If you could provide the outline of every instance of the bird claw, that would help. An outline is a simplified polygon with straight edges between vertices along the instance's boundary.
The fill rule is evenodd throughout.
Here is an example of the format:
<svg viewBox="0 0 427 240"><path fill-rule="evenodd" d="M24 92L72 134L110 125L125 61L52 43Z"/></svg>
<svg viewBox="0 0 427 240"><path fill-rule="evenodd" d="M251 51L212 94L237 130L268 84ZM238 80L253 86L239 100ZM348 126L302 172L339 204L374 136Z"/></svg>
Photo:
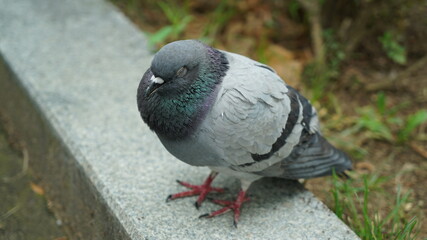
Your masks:
<svg viewBox="0 0 427 240"><path fill-rule="evenodd" d="M200 195L195 203L195 208L199 209L206 197L208 193L213 192L224 192L224 189L220 188L211 187L211 183L216 176L217 174L216 172L212 172L204 182L202 185L194 185L183 181L177 180L175 181L179 184L191 190L169 195L166 200L166 202L179 198L187 197L189 196Z"/></svg>
<svg viewBox="0 0 427 240"><path fill-rule="evenodd" d="M209 218L210 216L210 214L208 213L204 214L203 214L198 217L199 219L202 218Z"/></svg>
<svg viewBox="0 0 427 240"><path fill-rule="evenodd" d="M244 190L240 191L235 201L220 200L210 199L213 202L220 205L224 206L224 207L220 209L209 214L210 213L204 214L199 216L199 218L210 218L218 216L228 212L232 210L234 213L234 219L233 224L237 229L237 225L240 215L240 211L241 207L244 202L249 201L249 198L245 196L246 194Z"/></svg>

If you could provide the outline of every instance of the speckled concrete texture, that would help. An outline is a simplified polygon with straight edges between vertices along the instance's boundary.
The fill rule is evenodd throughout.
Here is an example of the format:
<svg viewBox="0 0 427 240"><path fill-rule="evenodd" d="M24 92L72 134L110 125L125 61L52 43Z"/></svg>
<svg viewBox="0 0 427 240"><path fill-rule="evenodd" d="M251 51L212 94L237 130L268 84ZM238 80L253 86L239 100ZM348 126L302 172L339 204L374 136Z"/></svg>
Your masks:
<svg viewBox="0 0 427 240"><path fill-rule="evenodd" d="M109 3L99 0L16 0L0 0L0 51L3 62L14 76L13 84L22 88L35 110L46 124L45 131L52 131L60 143L57 148L65 148L66 156L52 159L56 165L66 164L70 172L76 171L78 176L62 179L60 174L55 185L66 188L72 185L88 185L85 189L93 194L84 193L68 196L68 201L61 203L65 207L78 199L90 209L96 204L105 204L103 218L97 217L91 224L118 228L114 239L329 239L358 239L355 234L316 198L297 183L278 179L263 179L253 184L248 192L252 200L243 207L239 227L233 227L231 214L211 219L198 219L199 215L215 210L219 207L206 201L199 211L194 208L195 198L187 198L165 203L167 195L184 189L174 181L178 179L200 184L209 173L208 169L188 166L167 153L154 134L143 123L136 108L136 91L140 78L149 65L152 56L148 50L146 37ZM230 191L219 197L232 198L239 188L237 180L220 174L214 182L215 186L227 187ZM36 123L20 119L17 128L23 128ZM74 223L76 230L90 227L83 223ZM0 85L6 86L6 74L1 74ZM5 99L11 107L17 99ZM82 230L81 239L87 239L86 232ZM25 112L18 105L14 110ZM105 239L111 238L104 233Z"/></svg>

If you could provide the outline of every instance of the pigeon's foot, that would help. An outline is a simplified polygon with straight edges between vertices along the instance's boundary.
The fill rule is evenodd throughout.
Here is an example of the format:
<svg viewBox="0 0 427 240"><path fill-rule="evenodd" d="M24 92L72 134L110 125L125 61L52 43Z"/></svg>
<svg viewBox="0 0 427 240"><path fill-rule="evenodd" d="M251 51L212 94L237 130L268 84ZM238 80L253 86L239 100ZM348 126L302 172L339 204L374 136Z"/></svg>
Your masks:
<svg viewBox="0 0 427 240"><path fill-rule="evenodd" d="M220 193L225 191L224 189L220 188L211 187L211 184L214 179L217 175L219 173L215 172L212 172L204 182L202 185L193 185L186 182L181 181L177 180L178 183L190 189L192 189L191 190L178 193L169 195L166 200L167 201L190 196L199 195L198 199L195 203L196 208L198 209L201 205L202 203L205 199L208 193L213 192L215 192Z"/></svg>
<svg viewBox="0 0 427 240"><path fill-rule="evenodd" d="M246 195L246 191L241 190L238 195L235 201L217 200L210 200L213 202L217 204L225 206L225 207L213 212L209 214L204 214L198 217L201 218L209 218L217 216L223 214L232 210L234 211L234 225L237 229L237 225L240 215L240 209L243 203L250 200L249 199L249 198L244 195Z"/></svg>

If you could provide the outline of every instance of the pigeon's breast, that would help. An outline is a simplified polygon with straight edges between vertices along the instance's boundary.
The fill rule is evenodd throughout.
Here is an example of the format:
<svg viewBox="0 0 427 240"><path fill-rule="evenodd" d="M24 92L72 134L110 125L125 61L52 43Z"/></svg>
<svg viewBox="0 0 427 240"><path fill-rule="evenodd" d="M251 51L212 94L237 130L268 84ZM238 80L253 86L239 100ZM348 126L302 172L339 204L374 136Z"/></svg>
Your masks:
<svg viewBox="0 0 427 240"><path fill-rule="evenodd" d="M170 153L180 160L188 164L195 166L219 166L226 167L230 164L223 160L223 153L219 151L219 149L213 147L215 145L212 139L210 139L203 133L203 129L196 132L196 133L189 136L184 139L176 140L172 140L163 136L158 133L158 136L162 143L168 151Z"/></svg>

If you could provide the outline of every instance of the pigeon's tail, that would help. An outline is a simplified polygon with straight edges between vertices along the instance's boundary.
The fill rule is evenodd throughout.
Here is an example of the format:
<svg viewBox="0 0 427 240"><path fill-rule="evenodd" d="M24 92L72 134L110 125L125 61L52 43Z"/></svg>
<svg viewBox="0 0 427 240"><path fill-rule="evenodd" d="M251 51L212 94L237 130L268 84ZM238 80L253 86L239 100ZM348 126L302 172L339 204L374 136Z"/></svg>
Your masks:
<svg viewBox="0 0 427 240"><path fill-rule="evenodd" d="M352 166L351 161L345 153L337 149L318 133L314 134L306 134L298 146L297 145L289 156L281 162L280 168L282 169L282 173L281 177L289 179L312 178L321 176L332 175L334 170L339 175L343 173L347 170L351 170Z"/></svg>

